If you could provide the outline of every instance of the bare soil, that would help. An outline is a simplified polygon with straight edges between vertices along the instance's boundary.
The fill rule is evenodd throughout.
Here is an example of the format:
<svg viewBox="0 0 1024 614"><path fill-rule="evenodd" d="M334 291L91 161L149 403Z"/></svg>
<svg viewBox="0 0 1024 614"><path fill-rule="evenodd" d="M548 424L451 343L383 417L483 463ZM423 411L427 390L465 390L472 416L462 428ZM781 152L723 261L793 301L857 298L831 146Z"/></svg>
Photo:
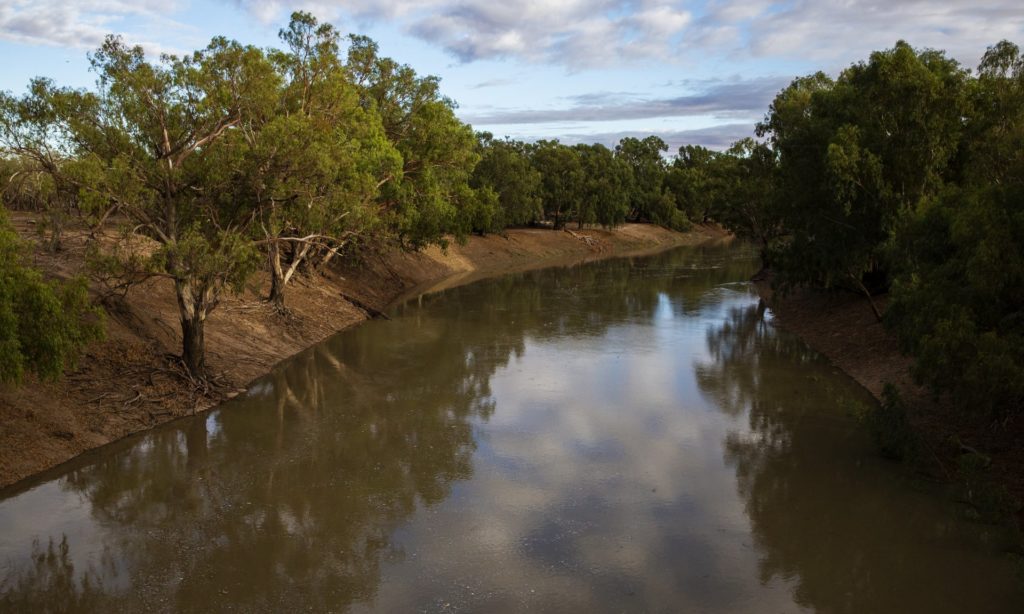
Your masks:
<svg viewBox="0 0 1024 614"><path fill-rule="evenodd" d="M876 318L869 304L864 297L851 293L803 290L783 296L775 296L766 282L758 285L760 293L769 303L777 325L802 337L806 343L828 358L839 368L848 374L880 400L886 383L891 383L915 399L925 392L915 385L910 375L911 359L901 354L896 339ZM884 310L887 300L885 296L875 299L880 309Z"/></svg>
<svg viewBox="0 0 1024 614"><path fill-rule="evenodd" d="M796 334L871 392L881 402L885 383L893 384L907 404L912 428L922 440L927 450L924 461L933 477L945 481L957 481L957 460L965 453L981 453L990 459L990 483L1002 487L1019 502L1024 502L1024 438L1024 420L1019 416L997 421L988 416L966 415L956 410L948 399L938 398L916 383L911 375L912 359L901 353L894 335L878 322L865 298L855 293L827 292L804 290L784 296L774 296L766 280L758 284L760 293L770 304L777 325ZM888 296L876 297L876 302L884 313ZM1024 507L1017 510L1018 525L1024 528Z"/></svg>
<svg viewBox="0 0 1024 614"><path fill-rule="evenodd" d="M411 253L397 250L365 257L359 262L343 263L318 279L298 278L286 290L287 315L279 314L262 300L269 287L269 277L261 274L241 295L227 296L206 322L207 360L215 385L209 390L198 390L187 382L175 356L180 352L180 330L172 284L167 279L153 279L131 289L123 300L107 301L106 339L90 345L76 367L55 383L28 378L19 387L0 387L0 488L68 460L81 453L177 418L206 410L239 393L277 363L343 329L364 321L374 312L407 294L458 284L482 277L558 264L664 249L677 245L696 244L727 235L716 227L698 227L684 234L649 225L631 224L613 230L587 229L568 232L539 229L515 229L502 236L471 237L466 244ZM54 254L38 249L34 255L36 264L53 277L68 277L84 270L85 236L81 233L69 232L62 251ZM12 213L12 220L23 237L34 238L36 221L31 214Z"/></svg>

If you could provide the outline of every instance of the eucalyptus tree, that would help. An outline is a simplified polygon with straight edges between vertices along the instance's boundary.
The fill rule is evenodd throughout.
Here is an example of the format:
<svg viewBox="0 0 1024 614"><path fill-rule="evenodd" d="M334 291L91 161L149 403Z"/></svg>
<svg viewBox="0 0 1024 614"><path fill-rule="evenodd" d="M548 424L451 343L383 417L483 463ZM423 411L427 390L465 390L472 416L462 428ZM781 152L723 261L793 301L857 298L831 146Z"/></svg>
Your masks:
<svg viewBox="0 0 1024 614"><path fill-rule="evenodd" d="M939 192L950 162L956 152L962 127L966 73L957 62L934 50L917 51L901 40L890 50L872 53L868 61L852 65L834 82L821 73L796 80L778 95L758 130L777 150L780 173L780 214L790 237L773 256L785 283L812 283L826 286L847 285L860 291L871 301L873 281L884 288L889 270L885 254L899 224Z"/></svg>
<svg viewBox="0 0 1024 614"><path fill-rule="evenodd" d="M381 214L402 244L416 248L432 243L445 243L445 235L449 233L462 237L471 230L474 218L492 214L496 205L492 192L478 193L469 184L472 171L479 159L476 138L471 127L458 120L454 113L455 103L440 94L437 76L419 76L412 68L380 55L378 45L368 37L351 35L346 68L360 91L360 104L379 113L387 139L401 155L402 165L397 173L387 174L380 179L381 194L378 199Z"/></svg>
<svg viewBox="0 0 1024 614"><path fill-rule="evenodd" d="M555 229L561 229L576 211L580 209L583 196L584 184L586 179L578 151L555 140L541 140L534 144L531 153L531 162L541 175L541 197L545 218L551 221Z"/></svg>
<svg viewBox="0 0 1024 614"><path fill-rule="evenodd" d="M130 47L112 35L89 59L98 77L96 92L53 87L48 81L36 81L19 104L47 110L45 123L67 155L65 162L45 169L57 180L74 186L81 206L99 221L112 212L125 223L125 244L133 251L132 258L120 258L118 264L139 264L147 275L166 277L173 283L182 332L182 362L194 377L205 376L205 322L226 289L239 289L257 265L259 255L249 235L254 218L252 208L238 200L224 197L223 192L231 184L230 155L220 149L234 132L250 130L271 112L280 80L262 50L217 37L204 49L182 57L165 56L157 63L148 62L141 47ZM45 144L26 140L26 126L4 122L4 144L18 143L39 159ZM139 234L155 243L152 250L140 245Z"/></svg>
<svg viewBox="0 0 1024 614"><path fill-rule="evenodd" d="M715 175L720 166L721 154L698 145L685 145L680 147L677 154L666 172L664 183L667 190L674 196L677 208L683 212L690 221L705 222L712 217L720 190L720 178Z"/></svg>
<svg viewBox="0 0 1024 614"><path fill-rule="evenodd" d="M635 221L645 221L677 229L683 229L689 224L684 215L676 208L675 199L665 189L665 179L667 164L662 154L668 150L667 144L658 136L649 136L641 140L631 137L623 138L615 148L615 154L629 165L632 171L632 177L630 201L631 207L629 218Z"/></svg>
<svg viewBox="0 0 1024 614"><path fill-rule="evenodd" d="M55 121L57 114L65 111L74 103L73 96L59 93L50 79L38 78L29 83L29 94L19 99L0 91L0 154L5 153L10 157L3 160L3 175L0 179L0 188L7 203L33 209L42 213L43 230L49 231L48 247L52 252L62 249L63 228L77 205L75 187L61 177L60 169L73 156L73 146L64 127Z"/></svg>
<svg viewBox="0 0 1024 614"><path fill-rule="evenodd" d="M375 201L380 183L399 171L400 157L384 136L381 121L374 110L361 107L358 93L338 55L339 33L329 24L319 24L310 14L298 12L279 34L287 50L270 52L270 58L282 79L272 113L256 118L250 129L235 131L219 151L226 166L239 157L233 189L224 192L225 198L244 198L250 200L258 220L257 237L267 250L271 282L269 299L279 311L284 309L284 289L301 265L314 256L329 257L375 229Z"/></svg>
<svg viewBox="0 0 1024 614"><path fill-rule="evenodd" d="M993 181L1003 184L1024 182L1024 56L1017 44L1004 40L989 48L983 56L978 68L976 77L970 81L968 91L968 110L964 132L964 150L960 156L963 168L960 180L964 182Z"/></svg>
<svg viewBox="0 0 1024 614"><path fill-rule="evenodd" d="M600 144L577 145L575 149L579 157L583 177L581 198L577 202L576 220L581 228L584 223L596 223L609 228L624 223L629 209L629 188L631 184L630 169L621 158L616 158L611 150Z"/></svg>
<svg viewBox="0 0 1024 614"><path fill-rule="evenodd" d="M1024 58L1016 45L1005 40L990 48L983 57L975 79L969 84L969 105L959 157L958 183L947 187L902 227L896 241L896 277L886 319L907 351L916 358L914 371L918 378L937 393L948 393L950 401L964 412L991 418L1004 418L1024 410L1024 190Z"/></svg>
<svg viewBox="0 0 1024 614"><path fill-rule="evenodd" d="M496 194L498 209L490 228L474 228L474 230L498 230L511 226L518 226L535 223L541 219L543 212L541 197L541 173L531 165L527 147L524 143L508 139L494 139L492 134L484 132L478 134L480 160L474 169L470 182L471 187L478 190L489 188Z"/></svg>
<svg viewBox="0 0 1024 614"><path fill-rule="evenodd" d="M776 188L777 158L771 147L746 137L735 143L723 154L715 156L712 166L710 186L714 203L713 208L715 220L731 230L738 237L757 242L760 246L762 263L769 266L769 250L784 233L778 209Z"/></svg>

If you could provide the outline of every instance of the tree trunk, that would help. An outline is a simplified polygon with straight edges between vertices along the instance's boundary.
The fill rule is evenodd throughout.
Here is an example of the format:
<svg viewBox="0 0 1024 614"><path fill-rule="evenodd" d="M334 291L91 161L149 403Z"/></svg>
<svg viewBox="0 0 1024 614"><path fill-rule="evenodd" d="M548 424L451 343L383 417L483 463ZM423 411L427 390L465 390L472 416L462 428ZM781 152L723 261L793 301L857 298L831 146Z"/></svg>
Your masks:
<svg viewBox="0 0 1024 614"><path fill-rule="evenodd" d="M877 306L869 289L864 284L861 278L858 276L850 274L851 276L867 299L874 314L878 322L882 322L883 318L881 312Z"/></svg>
<svg viewBox="0 0 1024 614"><path fill-rule="evenodd" d="M191 376L198 379L203 379L206 375L204 326L209 306L208 291L196 289L193 283L187 280L176 280L175 285L182 331L182 359L186 368Z"/></svg>
<svg viewBox="0 0 1024 614"><path fill-rule="evenodd" d="M55 253L59 252L63 250L63 231L64 223L62 210L51 209L48 213L50 234L47 246L50 252Z"/></svg>
<svg viewBox="0 0 1024 614"><path fill-rule="evenodd" d="M183 349L182 358L188 371L193 377L200 378L204 377L206 372L205 357L204 318L191 318L183 317L181 321L183 336Z"/></svg>
<svg viewBox="0 0 1024 614"><path fill-rule="evenodd" d="M317 270L324 271L329 263L335 256L338 253L336 249L328 249L324 256L320 261L314 268Z"/></svg>
<svg viewBox="0 0 1024 614"><path fill-rule="evenodd" d="M273 305L277 311L283 313L285 309L284 293L285 288L300 266L307 261L307 255L311 253L312 243L306 243L299 247L294 248L290 253L290 261L287 270L282 265L280 243L275 241L270 244L269 253L271 280L270 293L268 299Z"/></svg>
<svg viewBox="0 0 1024 614"><path fill-rule="evenodd" d="M269 253L271 280L271 285L268 300L279 313L285 311L284 290L286 282L281 260L279 244L275 241L270 243Z"/></svg>

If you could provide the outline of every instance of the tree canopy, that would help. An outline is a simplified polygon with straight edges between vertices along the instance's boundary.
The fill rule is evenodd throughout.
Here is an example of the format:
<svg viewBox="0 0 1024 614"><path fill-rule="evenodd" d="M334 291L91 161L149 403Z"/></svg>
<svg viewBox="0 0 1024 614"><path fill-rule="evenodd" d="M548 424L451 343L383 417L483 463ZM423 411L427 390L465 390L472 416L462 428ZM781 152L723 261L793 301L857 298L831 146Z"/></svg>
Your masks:
<svg viewBox="0 0 1024 614"><path fill-rule="evenodd" d="M52 249L61 249L62 228L74 217L93 230L115 225L121 230L116 248L96 251L93 266L130 281L156 276L172 282L181 326L183 364L196 377L205 374L205 322L227 292L239 290L263 267L270 278L269 301L283 311L288 282L342 257L385 246L415 249L516 226L616 225L635 220L683 230L692 223L716 222L759 244L782 289L803 285L856 290L872 301L877 294L893 289L886 318L918 361L917 374L939 391L985 396L980 405L993 412L1019 408L1024 390L1002 382L1021 381L1021 232L1020 207L1024 167L1024 61L1017 46L1005 40L989 49L974 75L940 51L916 49L901 41L830 77L821 72L798 78L778 93L756 130L760 139L744 139L722 152L685 144L670 158L667 144L657 136L623 138L613 147L544 140L530 143L478 133L459 119L439 80L383 55L373 39L341 32L301 11L280 32L280 49L263 49L218 37L191 55L152 57L112 35L89 58L98 81L93 89L65 88L45 78L34 79L23 95L0 94L0 188L8 205L39 211ZM79 282L53 285L27 273L10 274L21 287L49 287L69 322L91 322ZM71 359L80 343L68 341L48 362L22 357L22 366L48 374ZM67 339L87 339L92 329L85 327L60 333ZM7 254L26 250L6 230ZM956 368L965 355L973 358L971 369Z"/></svg>
<svg viewBox="0 0 1024 614"><path fill-rule="evenodd" d="M796 79L777 95L757 130L764 142L742 142L722 154L684 147L670 169L666 184L680 198L729 227L739 235L758 239L783 291L796 285L860 291L915 360L914 374L937 394L943 394L963 412L998 417L1020 412L1024 404L1024 174L1024 60L1017 45L1004 40L988 49L974 75L940 51L915 49L903 41L845 69L834 80L821 72ZM891 290L885 314L873 297Z"/></svg>
<svg viewBox="0 0 1024 614"><path fill-rule="evenodd" d="M182 56L147 57L143 50L112 35L88 58L98 81L93 89L73 89L39 77L22 96L0 95L1 188L14 205L41 211L52 249L60 249L62 227L75 216L94 231L117 225L121 237L114 249L94 249L93 267L128 284L157 275L173 282L182 333L182 361L197 378L205 375L205 322L227 292L240 290L260 267L270 274L269 299L279 311L285 311L285 290L295 275L325 266L333 257L391 244L411 249L463 239L470 233L500 232L508 226L545 224L558 229L570 222L613 226L628 220L648 220L675 227L685 226L686 217L664 185L666 145L656 137L623 140L614 152L601 145L568 146L553 140L530 144L476 133L455 116L455 102L441 94L440 80L383 55L375 41L360 35L343 36L333 26L299 11L280 32L281 48L263 49L215 36L205 48Z"/></svg>

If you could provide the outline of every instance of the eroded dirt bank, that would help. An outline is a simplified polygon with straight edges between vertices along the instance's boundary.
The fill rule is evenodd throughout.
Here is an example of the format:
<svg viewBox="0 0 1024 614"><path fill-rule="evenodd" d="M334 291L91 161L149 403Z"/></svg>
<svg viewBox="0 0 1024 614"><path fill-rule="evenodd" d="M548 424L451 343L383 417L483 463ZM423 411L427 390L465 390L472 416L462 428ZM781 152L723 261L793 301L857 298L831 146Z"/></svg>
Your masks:
<svg viewBox="0 0 1024 614"><path fill-rule="evenodd" d="M878 322L865 298L853 293L828 293L805 290L785 297L773 296L767 281L757 284L761 294L771 307L777 325L798 335L809 345L866 388L881 401L885 383L892 383L906 402L912 430L920 437L924 447L917 462L938 480L958 483L967 479L960 471L958 461L967 454L980 454L989 461L987 483L1003 489L1018 502L1024 501L1024 446L1019 445L1024 438L1024 420L1019 416L997 421L987 416L962 414L915 383L911 375L912 359L901 353L894 335ZM1024 508L1017 507L1017 525L1024 527ZM882 296L876 301L884 311L888 297Z"/></svg>
<svg viewBox="0 0 1024 614"><path fill-rule="evenodd" d="M891 382L903 391L916 395L923 392L915 386L910 375L911 360L900 353L896 340L875 317L867 301L854 293L829 293L804 290L783 297L775 295L766 281L758 284L759 293L766 299L773 312L775 324L800 336L809 345L828 358L839 368L848 374L880 400L885 383ZM886 300L883 296L879 301L880 308L884 308Z"/></svg>
<svg viewBox="0 0 1024 614"><path fill-rule="evenodd" d="M696 244L724 236L720 229L700 226L685 235L653 226L632 224L611 231L592 229L568 232L539 229L510 230L506 236L473 237L463 246L454 245L445 253L436 247L417 253L390 252L341 267L316 280L299 279L288 287L286 302L291 315L282 317L261 300L269 284L267 276L258 277L242 295L226 297L207 323L208 362L217 386L204 395L184 382L172 356L180 351L180 334L171 282L154 278L132 289L124 299L109 305L106 340L89 346L78 367L53 384L29 378L18 388L0 388L0 488L58 464L85 451L182 416L208 409L243 390L248 383L269 371L277 363L343 329L369 318L365 308L378 311L399 297L423 289L463 283L485 276L572 262L663 249L677 245ZM52 275L65 276L80 272L84 257L84 241L71 236L60 254L36 253L36 263ZM32 215L14 214L12 220L23 235L33 237L35 222Z"/></svg>

